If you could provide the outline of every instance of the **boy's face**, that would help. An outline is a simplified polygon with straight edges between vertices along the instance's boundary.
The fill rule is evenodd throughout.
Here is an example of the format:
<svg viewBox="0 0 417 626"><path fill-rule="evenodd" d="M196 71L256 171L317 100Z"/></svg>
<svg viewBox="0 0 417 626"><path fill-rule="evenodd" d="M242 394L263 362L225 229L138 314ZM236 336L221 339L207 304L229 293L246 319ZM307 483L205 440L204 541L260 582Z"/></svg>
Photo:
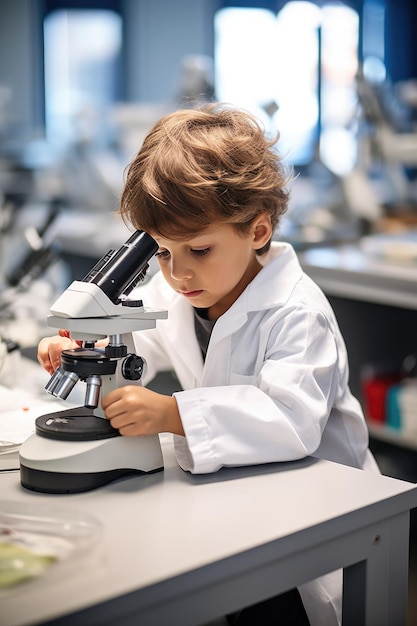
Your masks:
<svg viewBox="0 0 417 626"><path fill-rule="evenodd" d="M238 233L231 224L218 224L210 227L188 240L177 240L167 239L158 235L153 235L159 246L156 256L165 280L174 290L188 300L195 307L209 309L209 319L216 319L228 310L261 268L255 250L261 247L259 243L259 231L255 223L248 234Z"/></svg>

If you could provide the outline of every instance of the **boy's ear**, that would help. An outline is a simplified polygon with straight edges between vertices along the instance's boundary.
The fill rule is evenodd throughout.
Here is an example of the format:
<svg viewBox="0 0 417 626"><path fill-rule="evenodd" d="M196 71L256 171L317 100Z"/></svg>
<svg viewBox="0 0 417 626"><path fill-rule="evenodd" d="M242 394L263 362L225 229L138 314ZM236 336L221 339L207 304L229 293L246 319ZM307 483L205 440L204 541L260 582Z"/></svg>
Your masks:
<svg viewBox="0 0 417 626"><path fill-rule="evenodd" d="M261 248L271 239L272 235L272 228L270 215L265 212L258 216L252 224L253 228L253 248L256 250Z"/></svg>

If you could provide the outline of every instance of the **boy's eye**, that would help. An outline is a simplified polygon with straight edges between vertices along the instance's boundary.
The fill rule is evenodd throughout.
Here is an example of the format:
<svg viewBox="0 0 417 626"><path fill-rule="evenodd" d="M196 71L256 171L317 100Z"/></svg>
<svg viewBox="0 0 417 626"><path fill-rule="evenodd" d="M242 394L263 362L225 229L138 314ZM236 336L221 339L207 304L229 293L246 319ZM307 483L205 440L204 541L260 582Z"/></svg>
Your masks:
<svg viewBox="0 0 417 626"><path fill-rule="evenodd" d="M211 248L207 246L207 248L200 249L196 249L190 248L190 252L194 255L200 257L204 256L209 253ZM160 250L155 253L155 257L161 259L166 259L170 257L170 251L168 250Z"/></svg>
<svg viewBox="0 0 417 626"><path fill-rule="evenodd" d="M209 246L208 248L200 249L191 249L191 252L197 256L204 256L209 253L210 249Z"/></svg>
<svg viewBox="0 0 417 626"><path fill-rule="evenodd" d="M164 250L156 252L154 256L157 258L165 258L169 257L169 253L170 254L168 250Z"/></svg>

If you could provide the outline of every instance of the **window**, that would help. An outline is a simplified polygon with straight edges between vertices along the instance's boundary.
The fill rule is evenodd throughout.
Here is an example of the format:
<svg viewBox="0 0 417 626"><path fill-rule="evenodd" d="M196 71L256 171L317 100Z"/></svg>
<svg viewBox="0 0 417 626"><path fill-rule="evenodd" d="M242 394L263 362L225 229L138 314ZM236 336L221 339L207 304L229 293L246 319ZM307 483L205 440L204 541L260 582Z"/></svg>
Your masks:
<svg viewBox="0 0 417 626"><path fill-rule="evenodd" d="M97 114L103 111L107 106L115 101L117 96L118 62L121 48L122 32L121 17L113 11L81 9L82 10L55 10L44 19L45 75L45 101L46 131L49 141L64 142L73 137L74 133L94 133L93 120L97 120Z"/></svg>
<svg viewBox="0 0 417 626"><path fill-rule="evenodd" d="M321 7L312 2L298 0L287 2L277 14L265 9L226 8L217 12L215 19L215 90L217 98L248 109L262 119L270 132L280 131L280 150L290 162L299 165L311 163L318 150L322 161L337 169L339 173L352 167L355 157L355 140L349 125L354 116L356 104L356 91L355 78L358 67L359 18L356 12L341 3L329 3Z"/></svg>

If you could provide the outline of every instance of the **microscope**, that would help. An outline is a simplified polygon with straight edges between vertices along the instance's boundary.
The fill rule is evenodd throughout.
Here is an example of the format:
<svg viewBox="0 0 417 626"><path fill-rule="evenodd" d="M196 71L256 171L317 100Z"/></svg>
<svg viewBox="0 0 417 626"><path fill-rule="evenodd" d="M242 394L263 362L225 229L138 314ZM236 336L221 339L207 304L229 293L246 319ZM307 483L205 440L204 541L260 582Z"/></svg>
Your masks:
<svg viewBox="0 0 417 626"><path fill-rule="evenodd" d="M22 445L20 451L20 476L22 486L33 491L56 494L86 492L129 474L163 471L163 458L158 435L135 437L124 437L110 425L101 408L101 398L112 390L128 384L139 384L146 365L143 358L135 354L132 332L156 327L156 321L167 317L167 311L144 308L142 300L128 299L129 294L144 278L149 267L149 261L158 248L153 238L143 231L136 231L117 251L109 250L81 281L73 281L53 305L47 319L48 325L55 328L66 328L81 347L62 351L61 365L56 369L45 388L53 396L65 400L79 380L86 383L84 406L63 410L38 417L35 423L35 432ZM108 338L106 347L97 347L97 342Z"/></svg>

